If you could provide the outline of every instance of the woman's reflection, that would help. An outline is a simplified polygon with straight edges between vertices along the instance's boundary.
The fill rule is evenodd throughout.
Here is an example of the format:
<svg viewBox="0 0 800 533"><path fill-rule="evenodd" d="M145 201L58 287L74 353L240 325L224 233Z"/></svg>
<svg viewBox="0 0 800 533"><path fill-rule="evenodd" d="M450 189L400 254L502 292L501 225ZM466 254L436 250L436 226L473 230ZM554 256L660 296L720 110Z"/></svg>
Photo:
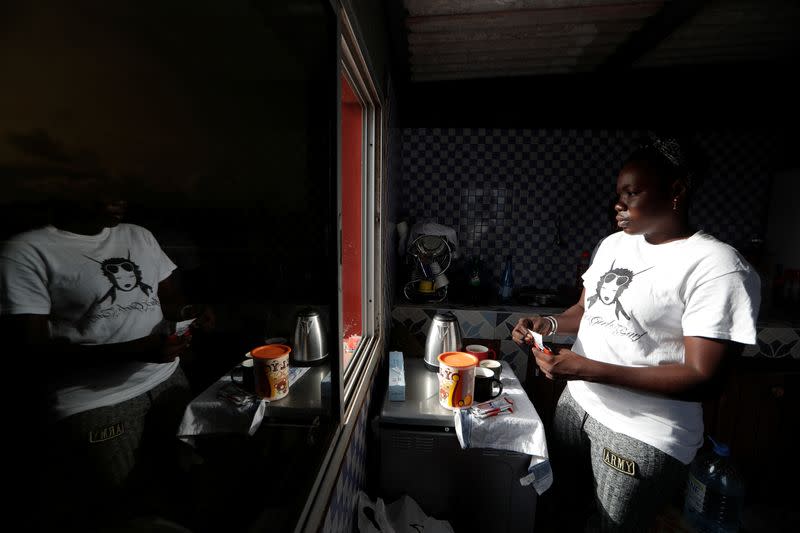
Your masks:
<svg viewBox="0 0 800 533"><path fill-rule="evenodd" d="M170 502L178 477L178 444L174 433L191 395L188 382L180 366L180 358L190 347L192 328L212 329L215 317L208 306L186 305L174 284L176 266L162 250L154 235L144 227L123 222L127 205L118 179L102 173L49 169L60 181L58 200L53 206L50 224L11 237L0 250L0 312L24 352L42 362L42 395L46 400L39 418L48 441L41 459L41 484L58 497L51 499L44 525L88 530L123 522L134 513L169 515L163 504ZM171 324L193 320L187 334L177 337L171 334Z"/></svg>

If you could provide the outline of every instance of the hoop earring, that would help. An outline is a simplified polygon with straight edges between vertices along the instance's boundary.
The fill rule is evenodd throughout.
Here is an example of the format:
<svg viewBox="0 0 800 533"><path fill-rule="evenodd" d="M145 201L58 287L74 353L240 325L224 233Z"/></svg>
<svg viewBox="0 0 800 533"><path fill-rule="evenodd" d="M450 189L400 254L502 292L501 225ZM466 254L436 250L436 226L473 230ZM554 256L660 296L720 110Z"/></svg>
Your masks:
<svg viewBox="0 0 800 533"><path fill-rule="evenodd" d="M676 196L673 200L673 204L672 209L677 212L678 209L677 208L678 200Z"/></svg>

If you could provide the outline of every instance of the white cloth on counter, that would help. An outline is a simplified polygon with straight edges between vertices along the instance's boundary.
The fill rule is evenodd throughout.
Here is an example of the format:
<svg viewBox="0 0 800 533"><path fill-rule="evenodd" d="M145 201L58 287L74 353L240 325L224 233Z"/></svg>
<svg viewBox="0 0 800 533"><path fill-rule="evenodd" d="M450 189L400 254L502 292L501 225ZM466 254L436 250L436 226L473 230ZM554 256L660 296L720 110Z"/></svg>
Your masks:
<svg viewBox="0 0 800 533"><path fill-rule="evenodd" d="M541 420L533 405L507 362L502 361L501 382L503 386L503 395L507 395L514 404L513 413L500 415L482 419L474 416L469 409L459 409L454 412L455 428L461 448L489 448L512 451L532 456L528 470L528 474L520 479L522 486L531 484L540 495L551 487L553 476L550 464L544 428Z"/></svg>
<svg viewBox="0 0 800 533"><path fill-rule="evenodd" d="M268 413L269 400L259 398L245 391L233 383L230 372L223 376L190 402L185 411L177 433L178 438L194 446L195 436L220 433L234 433L254 435L259 428L264 418ZM289 388L308 371L310 367L289 367Z"/></svg>

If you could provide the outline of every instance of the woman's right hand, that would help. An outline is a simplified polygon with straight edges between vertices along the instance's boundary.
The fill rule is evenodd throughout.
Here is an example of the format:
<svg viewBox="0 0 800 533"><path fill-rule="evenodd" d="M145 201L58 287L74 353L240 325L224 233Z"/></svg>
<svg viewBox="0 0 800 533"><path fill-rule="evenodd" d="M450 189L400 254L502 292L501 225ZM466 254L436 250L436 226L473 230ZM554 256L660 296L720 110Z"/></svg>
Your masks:
<svg viewBox="0 0 800 533"><path fill-rule="evenodd" d="M174 335L167 336L163 341L160 352L160 356L161 360L156 362L166 363L171 362L177 357L181 357L184 358L190 355L190 349L192 336L190 332L186 332L188 333L180 336Z"/></svg>
<svg viewBox="0 0 800 533"><path fill-rule="evenodd" d="M543 335L548 334L551 329L551 325L550 321L540 316L536 315L531 317L526 317L519 320L512 331L512 339L518 344L524 344L533 345L533 338L529 331L534 331Z"/></svg>
<svg viewBox="0 0 800 533"><path fill-rule="evenodd" d="M126 348L133 351L134 355L134 359L145 362L162 364L171 362L177 357L183 357L187 355L190 349L191 341L191 334L179 336L173 334L168 336L159 334L152 334L144 338L128 342Z"/></svg>

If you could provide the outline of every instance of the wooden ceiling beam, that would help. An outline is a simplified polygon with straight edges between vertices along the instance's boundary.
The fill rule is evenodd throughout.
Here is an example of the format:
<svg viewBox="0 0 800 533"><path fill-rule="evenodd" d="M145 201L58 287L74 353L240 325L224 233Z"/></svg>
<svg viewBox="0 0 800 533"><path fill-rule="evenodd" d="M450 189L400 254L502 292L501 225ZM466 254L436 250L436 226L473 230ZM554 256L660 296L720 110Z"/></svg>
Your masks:
<svg viewBox="0 0 800 533"><path fill-rule="evenodd" d="M478 52L492 50L526 50L548 48L561 48L590 46L618 45L626 39L627 34L603 34L594 35L583 35L556 37L546 37L530 39L487 40L477 40L443 43L431 43L409 44L409 50L412 55L425 54Z"/></svg>
<svg viewBox="0 0 800 533"><path fill-rule="evenodd" d="M501 70L496 70L489 73L485 70L465 70L456 72L416 73L412 74L412 80L415 82L428 82L453 80L478 79L524 77L543 75L566 74L572 74L591 71L591 67L571 67L556 66L552 67L545 67Z"/></svg>
<svg viewBox="0 0 800 533"><path fill-rule="evenodd" d="M410 17L406 18L406 26L411 33L438 32L457 30L480 30L487 27L500 28L515 28L553 24L594 23L605 21L633 21L645 19L658 13L664 3L663 1L637 3L628 5L592 6L569 8L536 9L492 12L472 14Z"/></svg>
<svg viewBox="0 0 800 533"><path fill-rule="evenodd" d="M404 0L405 6L410 16L427 16L452 15L470 13L485 13L501 10L520 10L566 8L585 7L589 4L593 5L614 4L618 5L639 3L643 0L466 0Z"/></svg>
<svg viewBox="0 0 800 533"><path fill-rule="evenodd" d="M579 65L588 66L597 66L605 57L578 57L570 58L562 57L529 59L524 61L498 61L476 62L457 62L442 64L425 64L419 65L411 64L411 73L425 73L469 71L481 70L489 73L499 70L503 71L547 67L575 67Z"/></svg>
<svg viewBox="0 0 800 533"><path fill-rule="evenodd" d="M771 24L738 25L738 26L723 25L701 24L694 23L689 27L676 31L669 39L678 38L712 38L717 39L721 37L742 38L746 39L755 37L760 38L777 35L790 37L797 39L798 34L797 29L800 24L796 24L792 22L781 21L777 23Z"/></svg>
<svg viewBox="0 0 800 533"><path fill-rule="evenodd" d="M715 38L684 38L666 43L648 55L655 55L665 52L692 49L723 47L771 48L776 49L781 49L785 47L798 46L798 41L796 36L783 35L781 36L767 36L763 35L753 35L748 37L726 36L722 36Z"/></svg>
<svg viewBox="0 0 800 533"><path fill-rule="evenodd" d="M715 57L752 55L762 57L773 57L786 56L792 53L792 49L788 46L781 49L771 45L751 46L753 45L729 45L725 46L717 46L690 48L660 50L656 53L647 55L647 60L655 60L666 59L679 60L682 58L690 59L700 57L711 56Z"/></svg>
<svg viewBox="0 0 800 533"><path fill-rule="evenodd" d="M775 1L761 0L752 0L747 4L739 4L728 2L713 3L707 7L693 23L698 24L709 22L716 24L737 25L749 26L755 24L773 24L777 22L791 20L795 23L800 15L800 4L793 2L776 3Z"/></svg>
<svg viewBox="0 0 800 533"><path fill-rule="evenodd" d="M427 44L474 41L515 40L530 40L544 38L575 37L580 36L592 36L600 34L623 34L628 35L643 25L640 21L618 23L608 22L577 24L563 24L541 25L526 27L497 29L485 27L478 30L460 30L430 33L409 33L407 40L410 44Z"/></svg>
<svg viewBox="0 0 800 533"><path fill-rule="evenodd" d="M630 39L620 46L599 69L600 72L613 72L629 68L647 53L659 45L682 25L700 12L709 0L674 0L671 2L667 2L657 14L646 21L642 27L631 35Z"/></svg>
<svg viewBox="0 0 800 533"><path fill-rule="evenodd" d="M714 66L728 64L728 65L749 63L752 64L768 64L775 61L785 63L787 57L777 54L763 55L759 55L751 53L743 53L741 54L735 54L691 56L668 57L650 58L637 64L635 68L642 68L676 66L682 67L686 66L705 65Z"/></svg>
<svg viewBox="0 0 800 533"><path fill-rule="evenodd" d="M412 54L410 61L412 65L457 63L461 62L466 63L474 62L478 63L500 61L510 61L515 60L520 61L543 58L551 59L561 57L566 58L596 56L606 57L615 50L615 46L597 46L599 47L556 48L529 50L517 50L509 51L505 50L495 51L490 50L477 52L422 55Z"/></svg>

